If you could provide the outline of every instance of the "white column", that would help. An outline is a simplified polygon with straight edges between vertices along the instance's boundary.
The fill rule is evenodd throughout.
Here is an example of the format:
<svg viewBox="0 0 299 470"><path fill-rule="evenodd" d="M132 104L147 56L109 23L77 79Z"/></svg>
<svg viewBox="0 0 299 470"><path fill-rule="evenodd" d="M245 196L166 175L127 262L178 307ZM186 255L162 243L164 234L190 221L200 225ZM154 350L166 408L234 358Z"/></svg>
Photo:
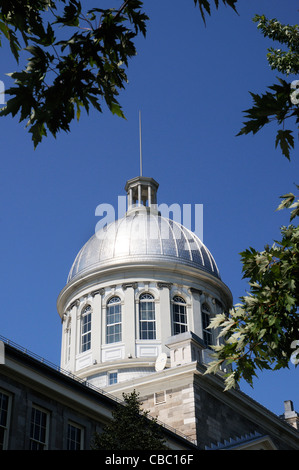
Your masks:
<svg viewBox="0 0 299 470"><path fill-rule="evenodd" d="M63 336L61 356L61 367L64 369L67 364L67 370L68 370L74 373L75 369L76 345L76 332L77 326L76 322L77 312L77 308L78 302L74 302L71 306L68 316L66 319L66 323L63 324ZM66 364L65 360L68 346L68 334L66 330L67 327L71 329L70 355L70 361Z"/></svg>
<svg viewBox="0 0 299 470"><path fill-rule="evenodd" d="M101 361L101 356L102 334L102 323L101 319L102 315L102 300L101 296L100 291L94 293L94 298L92 304L92 327L91 336L92 354L93 352L92 360L94 361L96 360L99 364Z"/></svg>
<svg viewBox="0 0 299 470"><path fill-rule="evenodd" d="M76 302L73 306L71 310L71 336L70 357L70 370L74 372L75 371L76 351L76 343L77 317L77 313L79 302Z"/></svg>
<svg viewBox="0 0 299 470"><path fill-rule="evenodd" d="M151 186L148 186L148 206L151 207Z"/></svg>
<svg viewBox="0 0 299 470"><path fill-rule="evenodd" d="M138 188L138 206L141 206L141 186L139 183Z"/></svg>
<svg viewBox="0 0 299 470"><path fill-rule="evenodd" d="M65 368L66 361L65 360L66 356L67 340L68 335L67 332L67 326L68 322L69 314L64 314L63 319L62 328L61 347L60 366L61 368Z"/></svg>
<svg viewBox="0 0 299 470"><path fill-rule="evenodd" d="M171 316L170 293L170 285L162 284L158 284L160 301L157 305L157 314L159 313L157 320L157 339L161 340L162 346L162 351L169 354L169 349L165 346L165 342L166 344L168 338L172 335L171 328Z"/></svg>
<svg viewBox="0 0 299 470"><path fill-rule="evenodd" d="M123 333L122 342L125 343L125 356L126 358L130 356L135 357L135 343L136 335L135 312L135 284L123 284L124 296L124 303L122 306L122 323Z"/></svg>
<svg viewBox="0 0 299 470"><path fill-rule="evenodd" d="M201 338L203 337L202 326L201 312L200 299L201 293L199 290L195 289L190 289L191 293L191 306L192 304L191 310L191 314L190 319L188 316L188 321L190 321L190 325L189 329L195 333L195 334Z"/></svg>

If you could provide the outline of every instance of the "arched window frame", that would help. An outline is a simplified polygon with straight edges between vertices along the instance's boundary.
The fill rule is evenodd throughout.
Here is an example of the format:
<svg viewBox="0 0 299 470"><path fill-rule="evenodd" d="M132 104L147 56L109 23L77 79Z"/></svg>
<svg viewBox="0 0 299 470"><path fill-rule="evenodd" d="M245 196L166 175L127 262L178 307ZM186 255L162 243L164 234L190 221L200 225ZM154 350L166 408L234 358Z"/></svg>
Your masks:
<svg viewBox="0 0 299 470"><path fill-rule="evenodd" d="M81 353L91 349L91 324L92 310L91 305L87 304L82 308L81 315L81 336L80 351Z"/></svg>
<svg viewBox="0 0 299 470"><path fill-rule="evenodd" d="M211 309L207 303L208 302L203 302L201 307L202 321L203 338L204 342L207 347L211 346L213 343L213 337L211 329L208 328L211 318Z"/></svg>
<svg viewBox="0 0 299 470"><path fill-rule="evenodd" d="M107 301L106 306L106 344L110 344L122 341L122 317L121 304L121 300L119 296L113 296Z"/></svg>
<svg viewBox="0 0 299 470"><path fill-rule="evenodd" d="M156 322L155 303L155 299L153 295L148 292L144 292L139 297L139 336L140 340L156 340Z"/></svg>
<svg viewBox="0 0 299 470"><path fill-rule="evenodd" d="M186 302L184 298L178 295L174 295L172 299L172 314L173 330L173 334L176 335L184 332L188 330L187 313L187 306Z"/></svg>

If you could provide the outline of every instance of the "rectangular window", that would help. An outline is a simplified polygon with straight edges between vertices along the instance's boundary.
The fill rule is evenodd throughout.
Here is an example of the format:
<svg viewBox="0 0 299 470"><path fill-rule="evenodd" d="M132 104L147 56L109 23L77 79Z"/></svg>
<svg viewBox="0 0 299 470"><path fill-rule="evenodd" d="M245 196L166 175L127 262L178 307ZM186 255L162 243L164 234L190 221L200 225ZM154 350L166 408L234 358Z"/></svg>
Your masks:
<svg viewBox="0 0 299 470"><path fill-rule="evenodd" d="M154 401L155 405L158 405L166 402L166 392L164 391L160 392L156 392L154 395Z"/></svg>
<svg viewBox="0 0 299 470"><path fill-rule="evenodd" d="M67 450L82 450L83 446L82 447L83 437L83 430L80 426L76 425L73 423L68 423L67 447Z"/></svg>
<svg viewBox="0 0 299 470"><path fill-rule="evenodd" d="M156 332L155 311L155 307L154 302L140 302L140 339L156 339Z"/></svg>
<svg viewBox="0 0 299 470"><path fill-rule="evenodd" d="M204 342L206 346L209 346L213 344L212 337L212 333L210 329L208 329L208 327L210 323L210 316L208 312L202 311L202 318L203 332L203 336Z"/></svg>
<svg viewBox="0 0 299 470"><path fill-rule="evenodd" d="M118 379L118 373L116 372L112 372L108 373L108 385L111 385L117 383Z"/></svg>
<svg viewBox="0 0 299 470"><path fill-rule="evenodd" d="M81 352L85 352L91 348L91 311L89 310L85 312L82 316L81 321Z"/></svg>
<svg viewBox="0 0 299 470"><path fill-rule="evenodd" d="M186 309L185 305L175 304L173 306L173 317L174 335L176 335L187 331L187 318Z"/></svg>
<svg viewBox="0 0 299 470"><path fill-rule="evenodd" d="M39 408L34 406L32 407L30 428L30 450L43 450L47 449L48 443L47 444L48 434L48 413Z"/></svg>
<svg viewBox="0 0 299 470"><path fill-rule="evenodd" d="M0 450L3 450L7 448L8 429L9 425L10 398L7 394L0 391Z"/></svg>
<svg viewBox="0 0 299 470"><path fill-rule="evenodd" d="M108 305L107 312L107 318L106 341L107 344L118 342L122 341L122 335L121 312L121 303L113 303L110 305Z"/></svg>

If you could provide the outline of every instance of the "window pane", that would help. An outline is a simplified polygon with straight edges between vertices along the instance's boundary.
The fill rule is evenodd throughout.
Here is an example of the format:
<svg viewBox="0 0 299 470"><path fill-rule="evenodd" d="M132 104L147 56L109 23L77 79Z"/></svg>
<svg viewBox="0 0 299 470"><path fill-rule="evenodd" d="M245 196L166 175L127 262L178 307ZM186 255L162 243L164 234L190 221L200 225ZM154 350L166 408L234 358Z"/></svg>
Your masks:
<svg viewBox="0 0 299 470"><path fill-rule="evenodd" d="M111 385L117 383L117 380L118 376L117 372L112 372L108 374L108 384Z"/></svg>
<svg viewBox="0 0 299 470"><path fill-rule="evenodd" d="M82 312L81 321L81 352L83 352L91 348L91 306L87 305Z"/></svg>
<svg viewBox="0 0 299 470"><path fill-rule="evenodd" d="M68 431L67 446L67 450L80 450L81 448L81 428L71 424L68 424Z"/></svg>
<svg viewBox="0 0 299 470"><path fill-rule="evenodd" d="M155 306L154 297L148 293L144 293L139 298L140 301L139 306L139 335L140 339L156 339L156 331Z"/></svg>
<svg viewBox="0 0 299 470"><path fill-rule="evenodd" d="M155 320L155 310L154 303L152 302L143 302L140 304L141 312L141 320Z"/></svg>
<svg viewBox="0 0 299 470"><path fill-rule="evenodd" d="M5 394L0 392L0 426L6 426L7 421L8 403L8 399L9 397Z"/></svg>
<svg viewBox="0 0 299 470"><path fill-rule="evenodd" d="M47 418L47 414L39 409L35 408L32 408L31 416L30 435L30 450L43 450L46 446L46 434Z"/></svg>
<svg viewBox="0 0 299 470"><path fill-rule="evenodd" d="M140 297L140 301L146 300L150 300L154 299L153 295L152 295L148 293L144 293L146 294L142 294Z"/></svg>
<svg viewBox="0 0 299 470"><path fill-rule="evenodd" d="M187 331L187 322L186 303L184 299L176 295L173 299L173 325L174 335L179 334L184 332Z"/></svg>
<svg viewBox="0 0 299 470"><path fill-rule="evenodd" d="M3 427L0 427L0 450L3 450L4 446L4 442L5 430Z"/></svg>
<svg viewBox="0 0 299 470"><path fill-rule="evenodd" d="M111 344L109 343L120 342L122 339L122 327L121 320L122 322L121 313L121 302L119 297L114 297L109 300L107 305L106 322L106 343Z"/></svg>
<svg viewBox="0 0 299 470"><path fill-rule="evenodd" d="M208 329L208 327L210 323L210 309L208 305L204 303L202 306L202 319L203 337L204 341L207 346L212 345L213 343L212 337L212 333L210 329Z"/></svg>
<svg viewBox="0 0 299 470"><path fill-rule="evenodd" d="M154 298L150 293L145 293L140 296L139 312L140 334L140 339L156 339L156 335L155 312L155 307Z"/></svg>
<svg viewBox="0 0 299 470"><path fill-rule="evenodd" d="M0 450L3 450L4 446L5 434L7 432L8 420L8 414L9 396L1 392L0 393Z"/></svg>
<svg viewBox="0 0 299 470"><path fill-rule="evenodd" d="M154 322L143 322L141 325L140 335L140 339L156 339L156 335L155 324Z"/></svg>

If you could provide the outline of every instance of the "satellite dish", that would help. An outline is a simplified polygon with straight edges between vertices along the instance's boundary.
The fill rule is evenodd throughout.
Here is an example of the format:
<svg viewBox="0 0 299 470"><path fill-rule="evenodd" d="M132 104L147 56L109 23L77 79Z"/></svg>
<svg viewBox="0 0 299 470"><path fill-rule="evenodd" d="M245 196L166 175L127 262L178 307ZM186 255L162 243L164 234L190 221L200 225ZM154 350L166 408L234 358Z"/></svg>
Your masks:
<svg viewBox="0 0 299 470"><path fill-rule="evenodd" d="M155 364L155 369L158 373L158 371L162 371L165 368L167 360L167 354L165 353L161 353L157 358Z"/></svg>

